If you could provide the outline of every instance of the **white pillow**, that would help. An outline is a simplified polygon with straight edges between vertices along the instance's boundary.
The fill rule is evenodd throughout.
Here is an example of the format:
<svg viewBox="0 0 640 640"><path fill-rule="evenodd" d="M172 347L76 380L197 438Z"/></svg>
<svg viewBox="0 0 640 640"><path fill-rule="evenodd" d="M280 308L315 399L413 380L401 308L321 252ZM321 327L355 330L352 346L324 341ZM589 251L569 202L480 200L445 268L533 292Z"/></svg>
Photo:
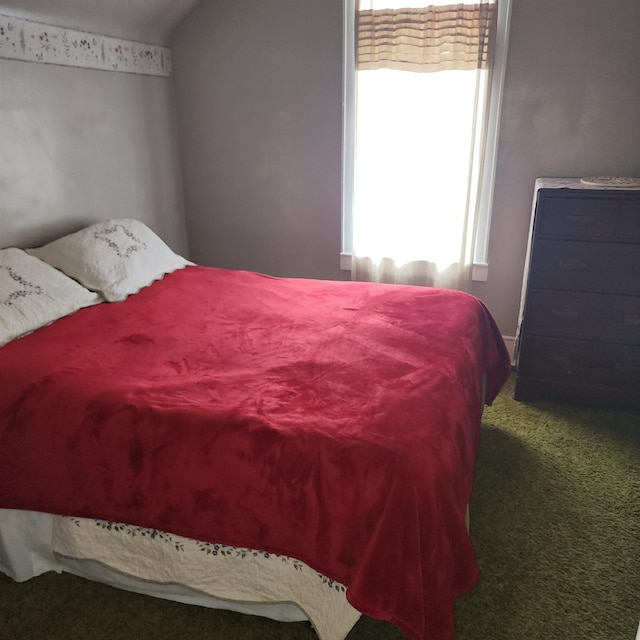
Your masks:
<svg viewBox="0 0 640 640"><path fill-rule="evenodd" d="M0 346L22 335L33 331L80 309L104 301L100 296L86 289L51 266L17 248L0 249Z"/></svg>
<svg viewBox="0 0 640 640"><path fill-rule="evenodd" d="M31 254L59 269L88 288L99 292L110 302L121 301L130 295L149 285L166 274L192 264L172 251L160 238L141 222L133 219L112 219L91 225L75 233L65 236L42 247L26 250Z"/></svg>

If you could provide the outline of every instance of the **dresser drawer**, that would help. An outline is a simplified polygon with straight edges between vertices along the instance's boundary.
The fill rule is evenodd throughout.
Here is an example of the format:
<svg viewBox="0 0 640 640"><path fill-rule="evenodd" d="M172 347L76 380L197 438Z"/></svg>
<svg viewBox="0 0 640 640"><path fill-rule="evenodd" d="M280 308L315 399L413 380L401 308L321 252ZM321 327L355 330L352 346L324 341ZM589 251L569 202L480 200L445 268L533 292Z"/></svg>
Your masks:
<svg viewBox="0 0 640 640"><path fill-rule="evenodd" d="M612 238L616 235L617 218L620 207L620 199L601 197L584 197L576 196L570 197L553 194L541 194L539 202L536 234L567 236L578 238Z"/></svg>
<svg viewBox="0 0 640 640"><path fill-rule="evenodd" d="M528 295L524 315L524 333L539 336L562 338L634 345L640 345L640 298L633 297L539 290L531 289Z"/></svg>
<svg viewBox="0 0 640 640"><path fill-rule="evenodd" d="M636 240L640 240L640 199L631 199L622 201L618 224L616 231L616 236L623 239Z"/></svg>
<svg viewBox="0 0 640 640"><path fill-rule="evenodd" d="M617 345L589 344L590 343L530 337L522 342L518 370L518 376L556 382L611 387L633 391L640 389L640 347L629 347Z"/></svg>
<svg viewBox="0 0 640 640"><path fill-rule="evenodd" d="M549 289L627 294L640 294L640 244L624 244L555 240L544 238L537 238L534 243L530 275L532 287Z"/></svg>

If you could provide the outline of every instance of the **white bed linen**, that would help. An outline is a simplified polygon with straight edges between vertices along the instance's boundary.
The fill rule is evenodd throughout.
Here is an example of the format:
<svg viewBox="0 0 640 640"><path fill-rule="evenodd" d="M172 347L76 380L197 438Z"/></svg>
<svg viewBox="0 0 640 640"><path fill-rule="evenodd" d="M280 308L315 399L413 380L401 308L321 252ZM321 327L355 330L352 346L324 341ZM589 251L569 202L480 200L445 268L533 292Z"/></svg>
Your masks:
<svg viewBox="0 0 640 640"><path fill-rule="evenodd" d="M300 561L272 554L205 543L148 529L79 518L67 518L34 512L0 509L0 571L21 582L47 571L67 572L127 590L181 602L263 616L282 621L310 620L321 640L343 640L361 615L346 600L344 587L329 580Z"/></svg>
<svg viewBox="0 0 640 640"><path fill-rule="evenodd" d="M135 219L113 219L96 223L37 248L27 249L27 253L40 259L81 283L88 289L98 292L109 302L121 301L169 273L193 264L175 253L147 226Z"/></svg>
<svg viewBox="0 0 640 640"><path fill-rule="evenodd" d="M52 544L52 537L53 519L51 515L37 512L6 509L0 509L0 571L19 582L25 581L46 572L51 571L62 572L62 566L53 553Z"/></svg>

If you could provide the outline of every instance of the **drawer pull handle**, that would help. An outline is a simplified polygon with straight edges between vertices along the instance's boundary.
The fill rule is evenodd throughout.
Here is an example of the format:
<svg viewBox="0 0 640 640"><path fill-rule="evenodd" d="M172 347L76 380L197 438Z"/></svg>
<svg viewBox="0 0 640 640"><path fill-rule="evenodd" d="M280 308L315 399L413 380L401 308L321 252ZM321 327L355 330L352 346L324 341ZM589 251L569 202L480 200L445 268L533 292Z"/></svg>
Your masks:
<svg viewBox="0 0 640 640"><path fill-rule="evenodd" d="M568 368L573 365L573 361L570 355L548 355L547 358L548 361L553 364Z"/></svg>
<svg viewBox="0 0 640 640"><path fill-rule="evenodd" d="M552 309L551 312L552 316L565 319L577 319L579 315L577 311L561 310Z"/></svg>
<svg viewBox="0 0 640 640"><path fill-rule="evenodd" d="M558 265L561 270L584 270L589 266L585 262L568 260L560 260Z"/></svg>
<svg viewBox="0 0 640 640"><path fill-rule="evenodd" d="M570 355L555 354L557 355L547 355L547 359L550 364L557 368L565 374L569 376L573 376L577 370L577 366Z"/></svg>
<svg viewBox="0 0 640 640"><path fill-rule="evenodd" d="M625 374L640 373L640 365L624 365L616 364L615 369L616 371Z"/></svg>
<svg viewBox="0 0 640 640"><path fill-rule="evenodd" d="M593 221L593 215L589 214L566 214L564 219L568 222L578 222L585 223Z"/></svg>
<svg viewBox="0 0 640 640"><path fill-rule="evenodd" d="M624 319L624 325L629 326L640 326L640 315L634 315L632 316L625 316Z"/></svg>

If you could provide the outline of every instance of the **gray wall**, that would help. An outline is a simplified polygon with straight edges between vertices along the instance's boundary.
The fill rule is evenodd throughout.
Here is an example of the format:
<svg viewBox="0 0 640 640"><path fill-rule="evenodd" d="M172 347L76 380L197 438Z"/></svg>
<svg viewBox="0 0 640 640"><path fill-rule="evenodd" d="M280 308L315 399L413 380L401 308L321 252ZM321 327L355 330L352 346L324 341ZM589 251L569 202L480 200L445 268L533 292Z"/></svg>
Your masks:
<svg viewBox="0 0 640 640"><path fill-rule="evenodd" d="M172 46L176 85L186 208L192 259L203 264L256 270L283 276L330 278L345 277L339 270L341 186L342 15L341 0L204 0L175 34Z"/></svg>
<svg viewBox="0 0 640 640"><path fill-rule="evenodd" d="M534 182L537 177L574 177L600 175L640 176L640 16L640 2L636 0L605 2L598 0L513 0L512 17L490 243L489 282L475 283L474 292L485 300L506 335L514 335L516 326Z"/></svg>
<svg viewBox="0 0 640 640"><path fill-rule="evenodd" d="M114 217L135 217L146 223L179 253L187 254L187 247L172 79L161 78L0 59L0 246L34 246L98 220Z"/></svg>
<svg viewBox="0 0 640 640"><path fill-rule="evenodd" d="M344 278L337 269L340 244L341 23L342 0L204 0L174 36L173 45L187 217L193 258L200 262L235 268L251 268L279 275ZM515 334L534 179L539 176L640 175L640 1L623 0L607 3L600 0L513 0L511 33L500 142L487 283L475 283L474 290L489 306L505 335Z"/></svg>

